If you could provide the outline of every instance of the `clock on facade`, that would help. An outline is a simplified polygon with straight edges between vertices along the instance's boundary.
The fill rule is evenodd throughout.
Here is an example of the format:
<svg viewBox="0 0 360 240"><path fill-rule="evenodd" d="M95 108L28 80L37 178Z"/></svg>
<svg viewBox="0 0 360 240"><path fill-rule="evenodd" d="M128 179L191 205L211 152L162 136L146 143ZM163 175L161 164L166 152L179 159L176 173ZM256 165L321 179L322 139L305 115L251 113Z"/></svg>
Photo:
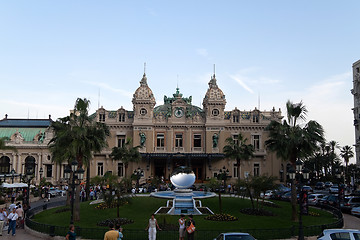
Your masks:
<svg viewBox="0 0 360 240"><path fill-rule="evenodd" d="M184 115L184 111L183 108L179 107L180 108L176 108L174 112L175 117L179 118L183 116Z"/></svg>

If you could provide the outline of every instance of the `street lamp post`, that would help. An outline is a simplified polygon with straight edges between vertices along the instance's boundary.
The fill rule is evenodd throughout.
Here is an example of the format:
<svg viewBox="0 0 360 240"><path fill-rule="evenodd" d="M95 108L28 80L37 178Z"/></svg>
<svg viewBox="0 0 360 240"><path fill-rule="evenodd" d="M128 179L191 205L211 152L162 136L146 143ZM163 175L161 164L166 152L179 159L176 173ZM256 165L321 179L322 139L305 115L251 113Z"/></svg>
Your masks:
<svg viewBox="0 0 360 240"><path fill-rule="evenodd" d="M139 191L139 181L142 176L144 176L144 173L142 169L140 169L140 167L134 170L134 176L136 176L136 193L140 192Z"/></svg>
<svg viewBox="0 0 360 240"><path fill-rule="evenodd" d="M30 204L29 200L30 194L30 182L33 176L33 168L30 166L29 165L26 169L26 173L25 177L26 175L27 185L28 183L27 189L26 200L27 208L29 208Z"/></svg>
<svg viewBox="0 0 360 240"><path fill-rule="evenodd" d="M40 190L40 196L42 199L42 183L41 185L42 180L43 168L41 167L39 171L40 180L39 184Z"/></svg>
<svg viewBox="0 0 360 240"><path fill-rule="evenodd" d="M64 171L64 178L68 180L69 180L71 176L72 178L71 190L72 189L70 196L71 196L71 213L70 224L73 224L74 222L74 208L75 190L76 184L75 180L77 180L77 178L80 182L83 179L84 171L81 167L78 170L78 163L75 158L75 160L71 162L71 169L68 165Z"/></svg>
<svg viewBox="0 0 360 240"><path fill-rule="evenodd" d="M289 172L289 177L293 182L297 179L298 180L298 184L299 196L300 197L299 202L299 229L299 234L298 239L300 240L304 240L303 224L302 220L302 216L304 212L304 208L306 205L304 206L304 203L307 204L307 197L306 193L302 189L303 185L302 184L302 179L307 180L309 179L309 170L305 169L303 169L303 165L302 161L298 160L297 162L296 160L296 172L293 168Z"/></svg>
<svg viewBox="0 0 360 240"><path fill-rule="evenodd" d="M10 173L11 173L12 185L14 182L14 178L16 173L14 169L12 169Z"/></svg>
<svg viewBox="0 0 360 240"><path fill-rule="evenodd" d="M229 172L229 170L224 167L226 166L223 166L223 168L219 170L219 179L224 180L224 188L226 192L227 187L226 182Z"/></svg>
<svg viewBox="0 0 360 240"><path fill-rule="evenodd" d="M344 190L341 183L341 179L342 175L341 171L337 168L335 170L335 175L338 181L338 207L341 212L341 204L343 197L343 192Z"/></svg>

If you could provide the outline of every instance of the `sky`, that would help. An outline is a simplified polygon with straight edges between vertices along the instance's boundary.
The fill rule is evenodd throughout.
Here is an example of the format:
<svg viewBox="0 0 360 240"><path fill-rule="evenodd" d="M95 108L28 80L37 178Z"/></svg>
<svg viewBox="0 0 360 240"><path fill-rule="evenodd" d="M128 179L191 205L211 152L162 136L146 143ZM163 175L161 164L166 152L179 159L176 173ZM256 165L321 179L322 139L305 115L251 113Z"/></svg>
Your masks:
<svg viewBox="0 0 360 240"><path fill-rule="evenodd" d="M287 99L296 102L303 101L308 110L307 120L317 120L324 128L327 141L335 140L341 146L354 144L353 108L352 87L352 64L360 59L360 40L359 17L360 1L311 0L295 1L282 0L224 1L201 0L165 1L127 1L109 0L105 1L85 0L70 1L26 0L9 1L1 0L0 5L0 120L8 113L8 118L48 118L50 113L53 120L68 115L78 97L87 98L91 101L91 113L101 106L109 110L118 110L121 106L132 111L132 95L138 87L143 74L145 61L148 84L155 96L157 105L162 105L164 95L171 96L178 86L184 97L192 96L194 105L201 106L215 65L215 70L218 86L223 90L227 101L226 110L230 111L236 108L249 111L260 107L262 111L280 108L284 116Z"/></svg>

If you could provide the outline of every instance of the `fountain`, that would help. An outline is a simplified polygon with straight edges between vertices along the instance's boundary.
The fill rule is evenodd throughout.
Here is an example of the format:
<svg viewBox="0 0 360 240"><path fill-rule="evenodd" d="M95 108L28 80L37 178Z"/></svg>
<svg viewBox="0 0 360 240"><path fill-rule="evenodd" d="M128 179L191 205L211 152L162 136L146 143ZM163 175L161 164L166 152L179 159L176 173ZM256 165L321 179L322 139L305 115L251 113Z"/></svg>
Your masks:
<svg viewBox="0 0 360 240"><path fill-rule="evenodd" d="M196 200L199 201L199 206L206 209L209 213L214 214L210 209L206 207L202 207L201 200L198 199L210 198L215 196L215 194L211 192L198 191L194 191L189 188L194 184L196 178L194 173L191 169L187 167L181 166L174 170L171 175L170 178L171 183L176 187L174 191L169 191L155 192L150 194L151 197L163 198L168 199L172 199L167 201L167 207L161 207L154 213L156 214L164 208L169 209L166 213L172 215L189 214L200 215L202 213L196 205Z"/></svg>

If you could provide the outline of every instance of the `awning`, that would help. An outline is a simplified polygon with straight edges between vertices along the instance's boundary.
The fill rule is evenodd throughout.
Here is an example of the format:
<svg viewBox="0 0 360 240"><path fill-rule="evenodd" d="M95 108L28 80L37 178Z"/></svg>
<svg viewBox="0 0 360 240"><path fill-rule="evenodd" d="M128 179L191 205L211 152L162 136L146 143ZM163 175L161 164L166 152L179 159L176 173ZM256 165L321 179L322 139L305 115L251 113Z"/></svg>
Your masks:
<svg viewBox="0 0 360 240"><path fill-rule="evenodd" d="M19 188L28 187L28 184L24 183L14 183L12 184L4 183L0 186L4 188Z"/></svg>

